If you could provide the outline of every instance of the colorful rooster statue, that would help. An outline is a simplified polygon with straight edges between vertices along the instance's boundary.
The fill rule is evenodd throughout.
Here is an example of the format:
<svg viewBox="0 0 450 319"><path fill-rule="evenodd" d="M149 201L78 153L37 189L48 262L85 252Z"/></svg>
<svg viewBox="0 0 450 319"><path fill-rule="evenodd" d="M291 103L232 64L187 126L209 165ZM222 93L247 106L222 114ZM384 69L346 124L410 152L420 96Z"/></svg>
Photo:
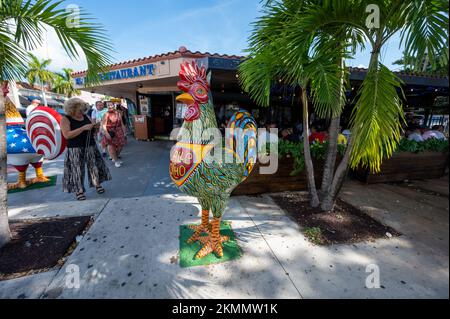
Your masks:
<svg viewBox="0 0 450 319"><path fill-rule="evenodd" d="M57 158L65 149L66 142L61 132L59 124L62 116L57 112L50 108L42 106L35 108L30 114L25 122L14 104L13 100L18 100L8 96L9 91L7 81L1 86L5 99L6 130L7 144L7 163L15 167L19 173L19 177L17 183L8 184L8 189L23 189L32 184L44 182L48 182L50 180L44 175L42 166L44 158L51 160ZM30 163L35 169L36 173L36 177L30 181L26 181L26 172Z"/></svg>
<svg viewBox="0 0 450 319"><path fill-rule="evenodd" d="M178 86L184 93L177 97L178 102L185 104L187 108L179 137L179 142L172 148L170 162L170 176L177 187L183 192L198 199L202 209L201 225L190 227L195 231L188 243L199 241L202 245L201 249L194 258L200 259L214 252L218 258L223 257L222 243L230 239L220 235L220 225L222 217L232 191L248 177L256 162L256 143L257 127L253 118L248 112L241 110L230 119L224 147L222 141L214 141L211 136L212 131L218 131L216 118L205 67L199 67L194 60L191 64L187 62L181 66L180 79ZM217 152L218 148L221 160L212 160L211 152ZM213 217L211 224L209 220L211 210Z"/></svg>

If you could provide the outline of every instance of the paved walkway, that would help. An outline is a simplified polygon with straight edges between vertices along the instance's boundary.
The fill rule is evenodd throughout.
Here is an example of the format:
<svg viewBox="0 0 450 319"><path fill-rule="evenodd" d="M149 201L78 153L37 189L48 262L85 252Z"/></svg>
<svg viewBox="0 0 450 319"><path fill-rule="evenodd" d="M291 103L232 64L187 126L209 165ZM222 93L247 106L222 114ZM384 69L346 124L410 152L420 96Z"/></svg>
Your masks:
<svg viewBox="0 0 450 319"><path fill-rule="evenodd" d="M199 221L200 209L195 199L179 194L170 184L167 173L167 162L170 142L140 143L132 141L124 153L125 166L120 169L111 168L114 180L106 185L108 192L104 198L92 192L88 193L89 200L83 203L74 202L70 196L61 193L57 187L9 195L11 218L21 218L63 215L95 214L96 221L64 266L59 270L0 283L0 298L448 298L448 197L431 194L400 186L384 185L363 185L356 182L347 183L342 192L343 199L366 210L372 216L402 232L403 236L391 239L387 238L368 243L322 247L314 246L305 239L297 225L266 196L233 198L223 217L231 221L244 254L240 260L204 267L180 268L178 264L178 245L179 225ZM381 289L366 289L367 266L373 264L379 267ZM80 271L80 289L71 289L66 285L68 265L76 265ZM61 174L61 162L46 163L56 173Z"/></svg>
<svg viewBox="0 0 450 319"><path fill-rule="evenodd" d="M178 192L172 184L169 176L167 163L170 150L172 143L163 141L145 142L138 142L129 137L129 144L123 149L122 158L124 162L124 166L120 168L115 168L111 161L107 161L112 175L112 181L104 184L107 191L103 196L96 194L95 189L88 189L86 194L89 200L93 199L114 198L126 198L140 196L164 194ZM47 161L44 165L44 173L49 176L54 175L58 176L56 188L52 187L29 191L25 193L13 194L8 197L8 204L10 208L21 207L25 204L30 205L46 203L60 203L74 200L75 195L62 192L62 179L64 160L64 156L62 156L53 161ZM8 168L8 181L12 182L17 180L17 174L14 168ZM31 166L26 173L30 177L34 177L34 170ZM26 197L21 195L26 193Z"/></svg>

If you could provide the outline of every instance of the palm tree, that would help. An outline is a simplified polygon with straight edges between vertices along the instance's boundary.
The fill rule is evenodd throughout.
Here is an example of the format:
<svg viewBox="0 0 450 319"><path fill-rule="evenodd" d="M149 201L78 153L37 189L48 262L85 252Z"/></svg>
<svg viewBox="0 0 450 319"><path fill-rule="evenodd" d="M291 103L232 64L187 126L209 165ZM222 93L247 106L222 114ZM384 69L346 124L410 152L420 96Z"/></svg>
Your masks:
<svg viewBox="0 0 450 319"><path fill-rule="evenodd" d="M63 72L61 73L55 73L55 75L53 89L54 92L68 96L69 98L75 95L77 95L81 94L81 91L74 88L74 84L72 80L71 75L73 72L73 70L69 68L63 68Z"/></svg>
<svg viewBox="0 0 450 319"><path fill-rule="evenodd" d="M339 165L332 183L331 190L324 199L323 208L328 209L332 208L343 181L349 165L353 168L360 166L367 167L373 171L379 171L383 159L391 157L399 142L404 121L401 100L401 80L390 70L380 62L380 53L383 47L394 34L400 34L402 43L405 48L405 56L413 56L417 58L413 69L419 69L425 59L434 68L440 60L439 55L448 45L448 2L444 0L432 0L428 1L414 0L409 1L395 0L386 1L379 0L375 1L357 1L348 7L338 5L331 16L328 12L324 12L319 8L313 12L317 25L332 25L338 23L344 23L352 27L355 32L362 32L366 37L371 54L367 75L358 93L358 97L351 121L353 136L347 151L348 163L344 159ZM368 25L364 14L369 6L376 4L380 11L379 28L373 28Z"/></svg>
<svg viewBox="0 0 450 319"><path fill-rule="evenodd" d="M63 1L38 0L34 1L12 0L1 0L0 5L0 83L7 81L17 81L22 79L26 76L29 57L28 52L42 45L44 32L50 29L55 31L68 56L74 59L79 58L80 54L77 48L81 49L86 58L88 69L86 80L87 85L99 81L98 74L105 71L107 65L112 63L111 54L112 50L110 42L102 26L94 22L91 16L82 10L75 12L65 9ZM0 180L1 193L0 226L0 246L10 239L6 206L4 202L3 193L6 193L6 141L4 121L4 110L0 110L1 123L0 140L1 147L0 162L2 173ZM0 93L0 105L4 106L4 96Z"/></svg>
<svg viewBox="0 0 450 319"><path fill-rule="evenodd" d="M403 57L400 59L393 62L394 65L399 65L402 67L402 71L408 72L412 72L415 70L419 71L419 72L433 75L448 76L448 66L447 68L449 57L449 49L447 44L447 48L437 54L436 65L433 67L429 62L427 56L421 61L419 67L415 67L417 64L417 58L413 56L407 56L403 52Z"/></svg>
<svg viewBox="0 0 450 319"><path fill-rule="evenodd" d="M402 66L402 71L408 72L412 72L413 67L415 63L415 58L411 56L407 56L406 57L405 52L403 52L403 56L402 58L397 60L392 63L393 65L397 65Z"/></svg>
<svg viewBox="0 0 450 319"><path fill-rule="evenodd" d="M379 170L383 159L392 156L400 137L403 114L400 97L397 91L401 91L401 80L379 61L381 49L394 34L400 33L407 54L417 57L419 62L426 55L433 66L436 62L436 55L446 46L448 18L448 7L445 0L422 1L418 0L407 1L397 0L360 0L338 1L325 0L309 1L281 0L279 1L266 1L266 8L264 14L256 23L250 40L249 59L240 66L242 87L262 105L268 105L271 82L281 67L291 79L300 79L307 67L313 69L317 68L315 60L331 58L339 68L322 68L322 72L312 72L310 86L316 112L323 117L331 119L329 145L321 191L321 208L326 211L332 209L349 167L365 166L374 171ZM345 84L342 60L353 56L357 47L364 51L366 44L371 51L371 58L366 78L359 90L351 121L352 136L342 161L334 171L335 146L340 115L343 107L340 101L342 89ZM368 17L367 9L375 5L380 9L379 26L375 27L367 23ZM250 61L264 55L264 48L271 48L273 59L264 60L265 66ZM330 85L336 81L323 82L320 86L314 82L321 81L321 77L333 78L340 73L340 90ZM327 101L322 103L316 99L335 95L334 106ZM310 63L302 56L317 56ZM261 73L267 72L270 76L264 75L265 81L260 81ZM310 157L305 147L305 162ZM311 193L313 200L317 196ZM316 201L312 200L312 204L317 205Z"/></svg>
<svg viewBox="0 0 450 319"><path fill-rule="evenodd" d="M55 74L51 71L47 69L51 63L51 59L38 60L40 59L31 53L29 54L30 60L28 65L28 69L25 75L29 83L33 85L38 84L42 92L43 100L45 106L47 106L47 101L45 91L45 86L48 85L50 86L55 80Z"/></svg>
<svg viewBox="0 0 450 319"><path fill-rule="evenodd" d="M309 122L309 99L306 91L311 88L311 97L317 113L323 117L331 117L331 121L330 140L335 142L329 144L330 152L325 165L324 182L327 188L332 183L325 177L331 175L327 171L333 172L337 151L337 139L340 115L345 102L345 88L346 70L344 66L344 59L349 53L354 52L357 44L364 45L363 39L359 33L351 34L351 28L344 26L336 26L325 28L316 35L304 31L301 38L290 38L293 34L290 29L298 20L307 15L311 5L312 1L283 1L274 5L269 2L264 16L255 25L255 29L250 41L249 58L240 65L240 78L242 87L252 95L259 105L269 105L271 84L278 78L282 78L285 84L300 88L301 104L303 108L303 151L312 208L320 205L319 193L315 186L314 167L311 157L308 132ZM345 42L348 37L352 39L354 44L350 45Z"/></svg>
<svg viewBox="0 0 450 319"><path fill-rule="evenodd" d="M9 240L11 236L9 228L7 209L7 182L6 178L7 174L6 157L6 143L5 139L6 131L4 112L5 112L5 107L4 102L0 101L0 161L0 247Z"/></svg>

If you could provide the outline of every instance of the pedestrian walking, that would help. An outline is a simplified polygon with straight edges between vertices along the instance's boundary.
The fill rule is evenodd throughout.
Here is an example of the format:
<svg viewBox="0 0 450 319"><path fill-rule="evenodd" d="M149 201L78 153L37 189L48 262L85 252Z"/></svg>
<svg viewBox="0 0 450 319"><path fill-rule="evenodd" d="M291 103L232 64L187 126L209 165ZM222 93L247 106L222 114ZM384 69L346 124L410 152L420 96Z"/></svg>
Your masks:
<svg viewBox="0 0 450 319"><path fill-rule="evenodd" d="M86 200L84 182L86 167L88 175L89 187L95 187L98 194L103 194L105 191L102 185L103 182L111 180L111 175L96 145L95 138L95 133L99 126L94 124L88 116L84 114L86 108L86 104L81 98L71 98L64 103L64 110L66 114L61 120L61 129L64 136L67 140L67 150L64 164L63 191L70 193L75 193L77 200Z"/></svg>
<svg viewBox="0 0 450 319"><path fill-rule="evenodd" d="M98 145L101 150L102 154L102 155L105 159L107 154L107 148L102 145L103 133L102 125L101 125L103 118L107 111L107 108L105 107L105 103L101 101L97 101L95 106L95 110L92 114L92 119L93 123L98 124L100 128L99 127L98 131L96 135L96 138Z"/></svg>
<svg viewBox="0 0 450 319"><path fill-rule="evenodd" d="M122 167L123 162L119 160L121 152L123 148L126 143L126 128L122 121L122 117L120 112L116 110L114 104L110 103L112 104L108 104L108 110L105 115L102 122L103 134L103 139L102 144L108 148L109 154L113 161L116 167Z"/></svg>

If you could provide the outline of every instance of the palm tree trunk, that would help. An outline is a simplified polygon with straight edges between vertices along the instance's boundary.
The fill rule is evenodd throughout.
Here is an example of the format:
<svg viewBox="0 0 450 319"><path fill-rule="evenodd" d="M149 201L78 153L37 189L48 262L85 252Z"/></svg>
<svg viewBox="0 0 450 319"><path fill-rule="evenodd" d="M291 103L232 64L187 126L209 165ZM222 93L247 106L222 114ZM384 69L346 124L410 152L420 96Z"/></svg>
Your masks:
<svg viewBox="0 0 450 319"><path fill-rule="evenodd" d="M304 154L305 166L307 177L308 185L310 196L310 206L314 208L319 206L320 203L315 183L314 168L311 156L308 132L309 132L309 121L308 102L306 89L301 88L301 93L303 109L303 126Z"/></svg>
<svg viewBox="0 0 450 319"><path fill-rule="evenodd" d="M331 187L330 191L324 199L323 199L321 207L323 210L328 211L332 209L334 205L336 199L342 187L348 172L351 153L352 153L354 139L351 136L350 138L347 149L343 158L336 170ZM381 37L377 37L376 43L371 55L370 63L368 72L374 68L378 68L379 58L379 49L381 45L380 42ZM357 128L353 128L352 132L352 136L359 134Z"/></svg>
<svg viewBox="0 0 450 319"><path fill-rule="evenodd" d="M7 178L6 174L7 170L6 153L6 134L5 111L5 100L1 91L0 93L0 247L10 241L11 235L9 227L7 207Z"/></svg>
<svg viewBox="0 0 450 319"><path fill-rule="evenodd" d="M352 138L350 138L347 149L340 163L336 169L333 180L330 186L330 190L322 200L321 209L325 211L330 211L333 209L337 196L339 192L342 187L348 172L350 156L352 151L353 146L353 142Z"/></svg>
<svg viewBox="0 0 450 319"><path fill-rule="evenodd" d="M321 196L324 197L329 193L334 173L335 164L337 155L337 143L340 121L340 114L337 116L332 118L331 123L329 128L328 145L327 155L326 160L324 166L322 182L321 189Z"/></svg>
<svg viewBox="0 0 450 319"><path fill-rule="evenodd" d="M339 114L333 117L329 128L328 147L327 155L324 167L321 189L321 193L322 199L328 198L328 196L331 190L335 168L338 146L337 142L339 133L341 111ZM340 63L342 69L341 74L341 85L343 88L344 84L345 71L344 69L345 65L345 61L342 57ZM326 204L322 203L321 207L324 211L328 211L332 209L332 205ZM343 90L341 90L337 102L340 108L341 107Z"/></svg>

